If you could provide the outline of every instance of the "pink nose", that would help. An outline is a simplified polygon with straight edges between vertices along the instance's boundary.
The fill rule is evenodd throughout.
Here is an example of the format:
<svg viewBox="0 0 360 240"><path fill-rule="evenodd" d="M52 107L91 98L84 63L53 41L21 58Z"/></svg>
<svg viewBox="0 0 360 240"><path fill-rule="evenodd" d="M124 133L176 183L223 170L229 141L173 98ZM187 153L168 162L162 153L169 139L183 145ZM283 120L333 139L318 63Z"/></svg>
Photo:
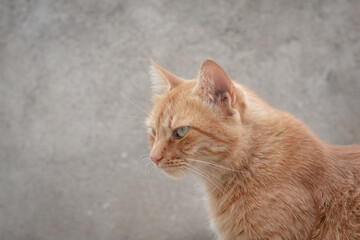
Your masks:
<svg viewBox="0 0 360 240"><path fill-rule="evenodd" d="M155 156L150 156L151 160L157 165L158 165L160 161L163 157L159 155L153 155Z"/></svg>

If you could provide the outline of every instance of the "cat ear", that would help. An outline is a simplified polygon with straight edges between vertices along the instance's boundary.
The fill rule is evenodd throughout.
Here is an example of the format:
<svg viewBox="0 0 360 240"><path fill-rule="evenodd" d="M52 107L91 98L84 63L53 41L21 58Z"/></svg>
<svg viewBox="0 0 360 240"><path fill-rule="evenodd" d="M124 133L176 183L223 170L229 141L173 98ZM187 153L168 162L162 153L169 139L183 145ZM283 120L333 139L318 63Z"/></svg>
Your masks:
<svg viewBox="0 0 360 240"><path fill-rule="evenodd" d="M233 114L235 109L237 109L240 115L241 120L244 124L245 120L245 111L247 107L247 100L246 93L239 87L235 87L233 82L227 74L217 63L210 59L206 59L203 63L200 68L198 78L196 85L194 89L195 93L199 96L205 101L222 107L225 112L229 114Z"/></svg>
<svg viewBox="0 0 360 240"><path fill-rule="evenodd" d="M226 101L230 106L234 104L236 100L236 96L233 85L232 81L225 71L215 62L211 59L207 59L202 64L199 71L197 84L195 90L201 95L203 99L211 102L216 103L219 101Z"/></svg>
<svg viewBox="0 0 360 240"><path fill-rule="evenodd" d="M152 82L152 89L157 93L162 93L166 91L168 91L182 84L185 80L176 76L173 74L169 72L160 66L151 59L150 60L152 64L150 68L150 74Z"/></svg>

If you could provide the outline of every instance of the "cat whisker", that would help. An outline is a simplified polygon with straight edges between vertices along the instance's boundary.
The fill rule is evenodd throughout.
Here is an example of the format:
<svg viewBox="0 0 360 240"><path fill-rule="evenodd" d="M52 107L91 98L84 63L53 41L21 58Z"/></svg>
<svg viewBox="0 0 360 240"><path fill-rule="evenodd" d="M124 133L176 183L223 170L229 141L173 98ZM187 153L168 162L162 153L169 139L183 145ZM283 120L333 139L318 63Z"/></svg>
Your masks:
<svg viewBox="0 0 360 240"><path fill-rule="evenodd" d="M148 161L144 163L146 164L145 167L145 171L148 171L150 167L151 168L155 168L155 167L152 161Z"/></svg>
<svg viewBox="0 0 360 240"><path fill-rule="evenodd" d="M186 169L195 173L195 175L199 175L201 174L196 171L197 170L192 169L191 165L187 165L186 167L185 165L185 169ZM219 189L224 195L224 192L220 189L218 185L217 185L213 182L208 179L210 182L210 183L214 185L215 187L212 191L212 192L216 190L217 189ZM219 207L219 204L215 202L214 204ZM195 182L195 181L192 177L191 179L193 182L194 184ZM203 176L202 174L201 176Z"/></svg>
<svg viewBox="0 0 360 240"><path fill-rule="evenodd" d="M144 157L139 161L138 162L136 166L138 167L143 163L144 163L145 160L150 160L148 162L150 163L151 162L149 157Z"/></svg>
<svg viewBox="0 0 360 240"><path fill-rule="evenodd" d="M222 166L218 164L213 163L200 160L196 159L188 158L186 158L186 160L202 163L202 164L214 167L220 168L222 169L231 171L236 172L243 173L243 171L229 168Z"/></svg>
<svg viewBox="0 0 360 240"><path fill-rule="evenodd" d="M187 183L193 186L198 184L198 183L195 179L193 175L187 173L185 170L188 170L188 167L186 166L185 165L183 169L180 169L180 170L183 174L183 176L187 176L184 179Z"/></svg>
<svg viewBox="0 0 360 240"><path fill-rule="evenodd" d="M131 85L133 85L136 90L140 93L140 97L146 101L148 101L148 99L145 93L145 91L142 91L137 84L134 83L136 82L130 81L129 81Z"/></svg>
<svg viewBox="0 0 360 240"><path fill-rule="evenodd" d="M195 185L195 183L194 179L190 178L191 177L186 177L185 180L186 182L193 185L194 183ZM179 169L185 177L186 173L184 170L184 169ZM187 166L184 166L185 169L187 169Z"/></svg>
<svg viewBox="0 0 360 240"><path fill-rule="evenodd" d="M118 117L127 118L133 118L140 119L144 119L144 117L136 116L122 115L118 115Z"/></svg>
<svg viewBox="0 0 360 240"><path fill-rule="evenodd" d="M145 153L141 155L138 157L138 163L141 163L144 159L145 158L149 157L149 153Z"/></svg>
<svg viewBox="0 0 360 240"><path fill-rule="evenodd" d="M153 190L151 182L151 173L153 169L155 169L154 165L153 164L148 164L148 167L150 165L150 170L149 168L147 179L148 179L148 183L150 187L151 191Z"/></svg>
<svg viewBox="0 0 360 240"><path fill-rule="evenodd" d="M212 184L220 191L224 194L225 194L219 186L215 183L200 170L191 165L187 163L183 163L186 165L187 165L189 170L194 172L195 173L196 173L201 176L207 180Z"/></svg>
<svg viewBox="0 0 360 240"><path fill-rule="evenodd" d="M150 114L137 104L131 99L120 92L120 95L126 99L131 103L137 107L139 109L145 113L146 115L151 117Z"/></svg>
<svg viewBox="0 0 360 240"><path fill-rule="evenodd" d="M214 168L219 168L228 170L242 172L240 171L224 167L220 165L216 164L203 161L195 159L185 159L188 160L201 163L205 165L207 165ZM227 187L229 186L229 185L220 179L221 178L216 177L219 181Z"/></svg>
<svg viewBox="0 0 360 240"><path fill-rule="evenodd" d="M142 130L132 131L127 134L135 135L140 134L147 136L148 133L150 133L146 130L140 129Z"/></svg>
<svg viewBox="0 0 360 240"><path fill-rule="evenodd" d="M140 154L139 159L144 157L149 156L149 153L145 153L141 155Z"/></svg>

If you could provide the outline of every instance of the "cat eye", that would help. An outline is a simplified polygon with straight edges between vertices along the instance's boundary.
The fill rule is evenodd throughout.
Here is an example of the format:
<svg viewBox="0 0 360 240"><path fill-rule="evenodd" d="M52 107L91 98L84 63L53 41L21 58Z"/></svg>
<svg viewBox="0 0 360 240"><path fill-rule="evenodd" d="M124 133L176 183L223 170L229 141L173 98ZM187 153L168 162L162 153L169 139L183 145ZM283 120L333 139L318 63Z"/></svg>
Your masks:
<svg viewBox="0 0 360 240"><path fill-rule="evenodd" d="M156 136L156 132L155 129L152 128L151 131L152 136L156 137L154 136Z"/></svg>
<svg viewBox="0 0 360 240"><path fill-rule="evenodd" d="M183 138L186 134L188 132L189 126L187 126L179 128L174 131L174 136L177 138Z"/></svg>

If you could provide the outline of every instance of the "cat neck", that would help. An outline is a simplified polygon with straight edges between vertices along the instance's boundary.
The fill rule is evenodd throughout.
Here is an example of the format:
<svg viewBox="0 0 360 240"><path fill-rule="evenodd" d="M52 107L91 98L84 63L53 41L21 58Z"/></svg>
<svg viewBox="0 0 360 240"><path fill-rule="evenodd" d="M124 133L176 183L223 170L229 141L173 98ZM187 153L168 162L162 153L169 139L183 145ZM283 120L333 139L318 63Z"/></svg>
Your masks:
<svg viewBox="0 0 360 240"><path fill-rule="evenodd" d="M246 92L248 103L245 115L245 121L238 129L238 133L239 138L231 149L229 154L222 159L224 169L213 170L207 174L208 179L204 179L208 194L215 198L223 196L233 188L237 188L247 192L250 186L263 186L271 184L280 179L291 179L292 176L301 175L301 179L313 187L322 177L321 171L325 168L325 155L327 150L325 144L300 121L291 115L273 108L264 102L252 92L244 87L241 88ZM303 156L308 156L309 159L316 159L316 161L304 161ZM293 165L288 165L290 159Z"/></svg>

